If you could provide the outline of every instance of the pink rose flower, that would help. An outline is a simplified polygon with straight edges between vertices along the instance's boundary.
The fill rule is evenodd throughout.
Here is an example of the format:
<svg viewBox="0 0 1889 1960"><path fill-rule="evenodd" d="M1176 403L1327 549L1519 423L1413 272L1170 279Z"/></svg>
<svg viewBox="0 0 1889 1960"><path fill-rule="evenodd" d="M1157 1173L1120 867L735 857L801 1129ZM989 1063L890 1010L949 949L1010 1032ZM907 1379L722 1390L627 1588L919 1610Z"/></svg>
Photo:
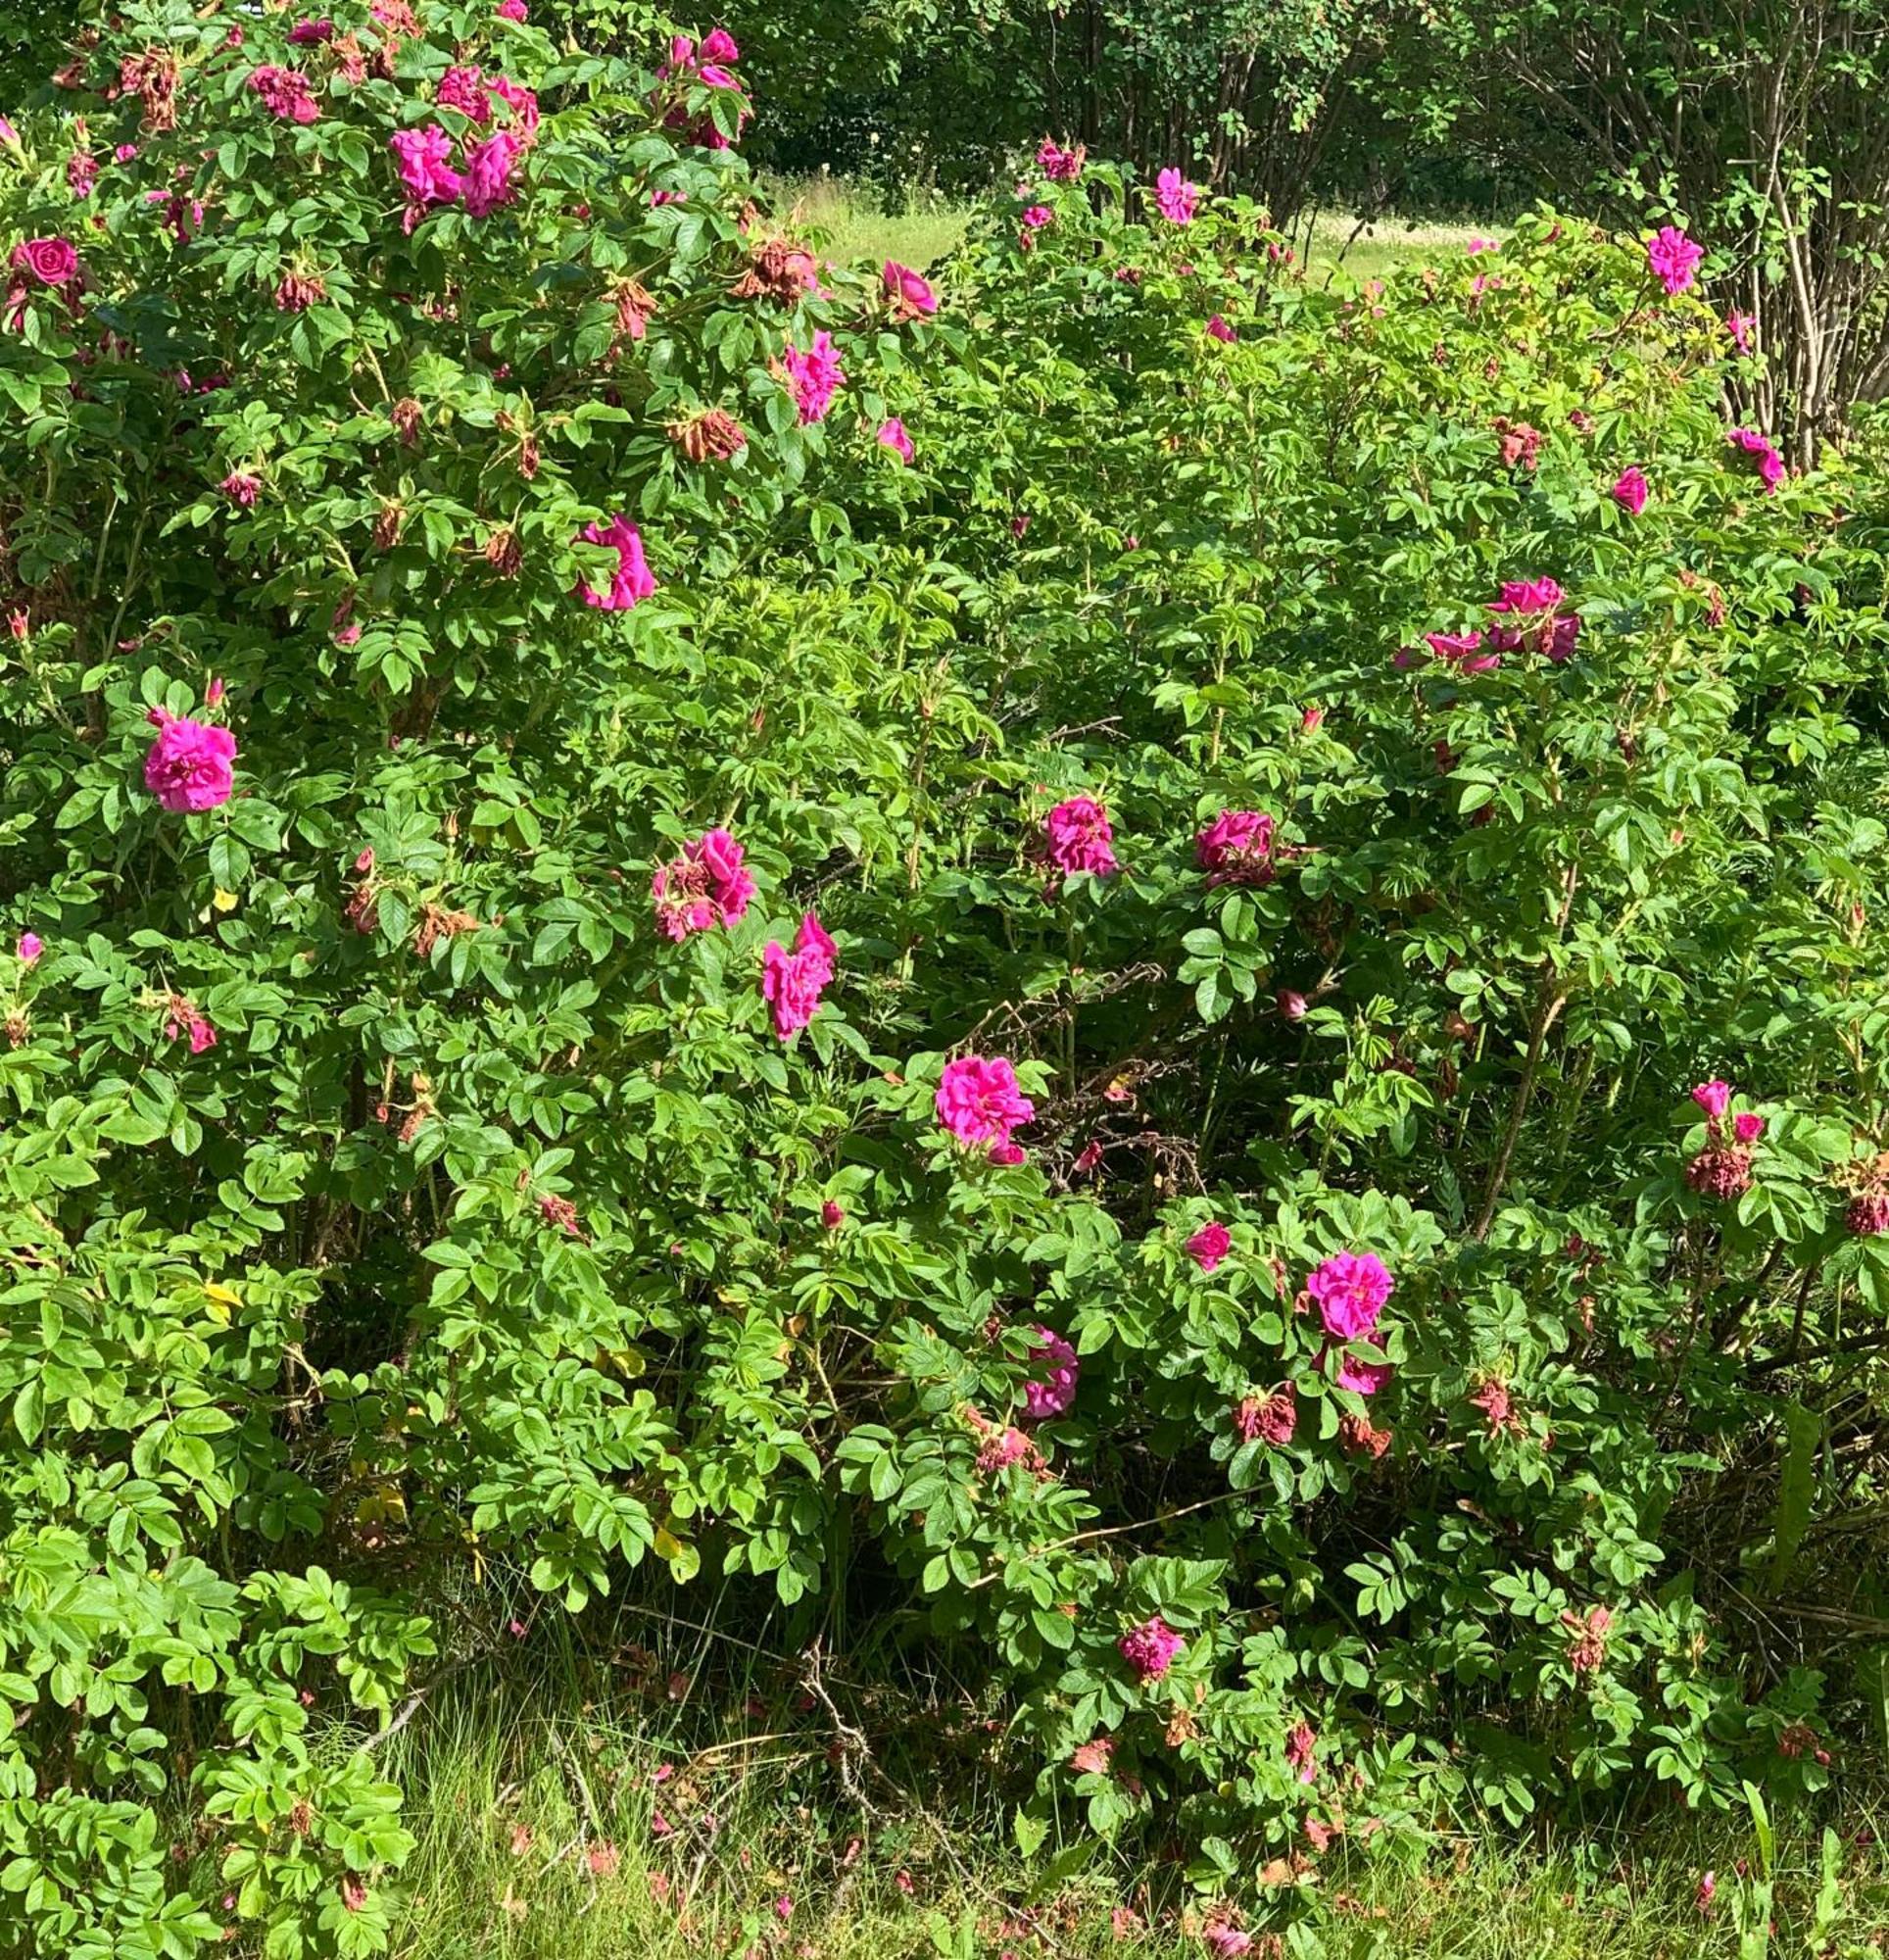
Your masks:
<svg viewBox="0 0 1889 1960"><path fill-rule="evenodd" d="M1773 494L1786 473L1781 456L1769 439L1757 430L1738 427L1727 436L1728 444L1757 459L1759 472L1768 494Z"/></svg>
<svg viewBox="0 0 1889 1960"><path fill-rule="evenodd" d="M889 304L890 316L894 323L936 314L938 302L933 286L919 272L889 259L882 269L882 285Z"/></svg>
<svg viewBox="0 0 1889 1960"><path fill-rule="evenodd" d="M1650 486L1644 472L1636 466L1630 466L1621 472L1609 493L1617 503L1631 515L1639 515L1648 501Z"/></svg>
<svg viewBox="0 0 1889 1960"><path fill-rule="evenodd" d="M1755 1143L1762 1136L1767 1123L1763 1116L1754 1112L1738 1112L1733 1119L1733 1133L1737 1143L1748 1146Z"/></svg>
<svg viewBox="0 0 1889 1960"><path fill-rule="evenodd" d="M651 884L660 931L677 943L696 932L740 921L756 890L755 880L745 864L743 847L725 830L716 828L686 844L679 857L657 867Z"/></svg>
<svg viewBox="0 0 1889 1960"><path fill-rule="evenodd" d="M1045 852L1050 862L1061 872L1086 872L1098 876L1111 875L1118 867L1112 849L1112 829L1102 805L1088 796L1076 796L1058 804L1045 816Z"/></svg>
<svg viewBox="0 0 1889 1960"><path fill-rule="evenodd" d="M260 479L246 472L232 471L218 486L234 504L244 509L254 508L262 487Z"/></svg>
<svg viewBox="0 0 1889 1960"><path fill-rule="evenodd" d="M1343 1251L1327 1258L1309 1277L1306 1290L1319 1307L1326 1331L1336 1340L1347 1341L1372 1336L1394 1286L1391 1275L1375 1253Z"/></svg>
<svg viewBox="0 0 1889 1960"><path fill-rule="evenodd" d="M1462 673L1469 675L1494 670L1502 664L1499 653L1483 653L1484 635L1480 629L1472 629L1466 632L1454 634L1437 632L1426 635L1426 643L1434 657L1445 663L1455 665Z"/></svg>
<svg viewBox="0 0 1889 1960"><path fill-rule="evenodd" d="M784 1042L810 1022L819 1004L821 993L835 975L837 947L812 912L804 914L793 954L788 953L777 941L770 941L764 952L760 992L772 1010L775 1032Z"/></svg>
<svg viewBox="0 0 1889 1960"><path fill-rule="evenodd" d="M1336 1379L1337 1386L1367 1397L1375 1396L1391 1377L1393 1370L1389 1363L1380 1364L1365 1362L1345 1353L1341 1357Z"/></svg>
<svg viewBox="0 0 1889 1960"><path fill-rule="evenodd" d="M1670 296L1683 294L1695 283L1697 268L1705 256L1704 248L1686 236L1681 229L1669 225L1658 231L1646 246L1648 263L1652 270L1661 280Z"/></svg>
<svg viewBox="0 0 1889 1960"><path fill-rule="evenodd" d="M502 0L496 11L497 18L522 24L528 20L528 11L525 0Z"/></svg>
<svg viewBox="0 0 1889 1960"><path fill-rule="evenodd" d="M607 611L628 610L656 591L656 583L648 565L639 530L619 514L611 517L607 525L587 524L580 533L581 542L616 550L618 562L607 592L600 593L581 576L572 591L590 608Z"/></svg>
<svg viewBox="0 0 1889 1960"><path fill-rule="evenodd" d="M1190 223L1196 214L1198 187L1187 181L1180 170L1171 167L1160 171L1156 180L1156 203L1162 217L1171 222L1182 224Z"/></svg>
<svg viewBox="0 0 1889 1960"><path fill-rule="evenodd" d="M295 45L320 44L333 40L334 30L332 20L327 18L315 19L307 18L297 21L287 34L288 43Z"/></svg>
<svg viewBox="0 0 1889 1960"><path fill-rule="evenodd" d="M1196 1230L1186 1243L1185 1250L1193 1258L1202 1274L1211 1274L1226 1257L1231 1248L1231 1237L1225 1224L1215 1219Z"/></svg>
<svg viewBox="0 0 1889 1960"><path fill-rule="evenodd" d="M1166 1674L1185 1645L1184 1638L1157 1615L1123 1635L1118 1642L1118 1649L1136 1672L1140 1684L1146 1685L1159 1680Z"/></svg>
<svg viewBox="0 0 1889 1960"><path fill-rule="evenodd" d="M1250 885L1266 884L1276 875L1273 857L1276 820L1266 812L1225 809L1195 836L1196 865L1208 874L1208 884L1215 886L1229 882Z"/></svg>
<svg viewBox="0 0 1889 1960"><path fill-rule="evenodd" d="M1034 1120L1034 1104L1021 1091L1009 1058L969 1055L953 1060L944 1066L934 1102L938 1120L957 1141L965 1145L1008 1144L1013 1130Z"/></svg>
<svg viewBox="0 0 1889 1960"><path fill-rule="evenodd" d="M449 164L454 139L444 127L434 122L425 126L397 129L389 139L389 145L396 154L401 181L408 194L410 206L408 229L420 210L430 205L453 202L462 193L463 179Z"/></svg>
<svg viewBox="0 0 1889 1960"><path fill-rule="evenodd" d="M1236 332L1220 314L1215 314L1208 321L1206 330L1210 337L1223 343L1232 343L1237 340Z"/></svg>
<svg viewBox="0 0 1889 1960"><path fill-rule="evenodd" d="M78 262L75 247L64 237L46 237L27 240L15 247L11 256L11 264L48 287L62 287L72 282L77 275Z"/></svg>
<svg viewBox="0 0 1889 1960"><path fill-rule="evenodd" d="M828 1231L838 1230L845 1220L846 1213L843 1206L836 1200L828 1199L822 1202L820 1217L822 1227Z"/></svg>
<svg viewBox="0 0 1889 1960"><path fill-rule="evenodd" d="M1716 1078L1695 1086L1691 1092L1691 1098L1710 1119L1716 1120L1723 1115L1729 1104L1732 1093L1731 1084Z"/></svg>
<svg viewBox="0 0 1889 1960"><path fill-rule="evenodd" d="M701 58L705 63L732 64L740 61L740 49L732 36L724 27L716 26L704 38L701 47Z"/></svg>
<svg viewBox="0 0 1889 1960"><path fill-rule="evenodd" d="M797 404L799 422L804 426L822 421L845 378L840 356L827 330L816 330L809 346L804 352L788 343L781 360Z"/></svg>
<svg viewBox="0 0 1889 1960"><path fill-rule="evenodd" d="M1749 354L1754 331L1757 322L1754 315L1740 313L1734 310L1727 313L1723 323L1738 354Z"/></svg>
<svg viewBox="0 0 1889 1960"><path fill-rule="evenodd" d="M509 130L498 130L480 142L468 146L465 158L467 168L463 182L463 206L469 216L483 219L512 200L512 174L523 146L519 137Z"/></svg>
<svg viewBox="0 0 1889 1960"><path fill-rule="evenodd" d="M1053 222L1055 215L1052 208L1041 204L1034 204L1022 211L1021 221L1027 231L1034 232L1045 228Z"/></svg>
<svg viewBox="0 0 1889 1960"><path fill-rule="evenodd" d="M491 119L491 105L487 84L479 68L475 66L453 66L447 70L436 86L434 99L437 106L454 109L481 126Z"/></svg>
<svg viewBox="0 0 1889 1960"><path fill-rule="evenodd" d="M876 437L877 445L896 453L906 466L913 464L915 453L913 445L901 419L892 416L880 425Z"/></svg>
<svg viewBox="0 0 1889 1960"><path fill-rule="evenodd" d="M159 732L146 758L144 783L166 810L197 812L217 808L228 800L233 790L233 761L237 754L236 740L230 730L153 709L147 717Z"/></svg>
<svg viewBox="0 0 1889 1960"><path fill-rule="evenodd" d="M35 963L43 954L43 942L38 935L30 931L24 932L19 940L17 956L23 965L29 966Z"/></svg>
<svg viewBox="0 0 1889 1960"><path fill-rule="evenodd" d="M1035 1329L1036 1338L1030 1349L1030 1358L1038 1372L1024 1384L1025 1413L1030 1420L1044 1420L1065 1414L1073 1404L1081 1372L1079 1357L1070 1343L1047 1326L1040 1324Z"/></svg>
<svg viewBox="0 0 1889 1960"><path fill-rule="evenodd" d="M1296 1781L1303 1786L1316 1783L1318 1775L1316 1757L1317 1734L1307 1723L1299 1722L1290 1732L1286 1740L1285 1752L1287 1762L1296 1774Z"/></svg>

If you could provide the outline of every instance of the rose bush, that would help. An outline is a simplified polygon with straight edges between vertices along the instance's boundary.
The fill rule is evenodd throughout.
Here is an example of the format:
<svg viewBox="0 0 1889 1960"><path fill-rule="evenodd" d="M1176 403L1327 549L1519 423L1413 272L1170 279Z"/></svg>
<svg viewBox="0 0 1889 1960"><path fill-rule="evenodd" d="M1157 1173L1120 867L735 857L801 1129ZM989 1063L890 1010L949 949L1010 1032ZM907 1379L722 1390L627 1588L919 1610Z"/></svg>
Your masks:
<svg viewBox="0 0 1889 1960"><path fill-rule="evenodd" d="M1011 1722L1027 1845L1072 1793L1096 1831L1157 1828L1207 1890L1462 1809L1820 1785L1832 1750L1810 1621L1791 1617L1812 1522L1874 1489L1869 1367L1889 1263L1880 1088L1879 490L1862 461L1768 482L1728 442L1719 392L1736 346L1695 294L1660 292L1642 248L1531 220L1508 246L1372 289L1305 284L1259 214L1174 182L1133 208L1108 171L1046 169L940 279L830 269L748 199L739 48L690 33L638 66L559 52L515 7L353 5L320 22L145 0L74 56L70 112L24 118L0 167L13 279L0 345L9 675L0 752L8 932L0 1567L0 1936L52 1951L190 1950L235 1929L272 1953L375 1951L408 1841L364 1728L505 1636L512 1582L577 1613L619 1587L726 1580L724 1611L797 1615L842 1589L953 1642ZM1752 1595L1794 1642L1747 1651Z"/></svg>

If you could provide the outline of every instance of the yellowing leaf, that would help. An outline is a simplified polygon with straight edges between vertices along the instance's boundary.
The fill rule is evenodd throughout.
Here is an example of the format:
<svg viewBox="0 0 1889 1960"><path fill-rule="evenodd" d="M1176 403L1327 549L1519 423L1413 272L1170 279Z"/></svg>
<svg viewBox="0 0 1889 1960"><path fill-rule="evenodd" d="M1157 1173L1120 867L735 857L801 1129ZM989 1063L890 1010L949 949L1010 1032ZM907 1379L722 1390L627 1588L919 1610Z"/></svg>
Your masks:
<svg viewBox="0 0 1889 1960"><path fill-rule="evenodd" d="M664 1527L657 1530L654 1543L654 1548L657 1556L666 1561L673 1561L684 1549L682 1543Z"/></svg>
<svg viewBox="0 0 1889 1960"><path fill-rule="evenodd" d="M206 1282L203 1289L210 1317L222 1327L230 1324L232 1310L243 1304L237 1290L221 1283Z"/></svg>
<svg viewBox="0 0 1889 1960"><path fill-rule="evenodd" d="M234 909L239 903L239 896L219 888L214 893L213 906L217 911L226 913Z"/></svg>

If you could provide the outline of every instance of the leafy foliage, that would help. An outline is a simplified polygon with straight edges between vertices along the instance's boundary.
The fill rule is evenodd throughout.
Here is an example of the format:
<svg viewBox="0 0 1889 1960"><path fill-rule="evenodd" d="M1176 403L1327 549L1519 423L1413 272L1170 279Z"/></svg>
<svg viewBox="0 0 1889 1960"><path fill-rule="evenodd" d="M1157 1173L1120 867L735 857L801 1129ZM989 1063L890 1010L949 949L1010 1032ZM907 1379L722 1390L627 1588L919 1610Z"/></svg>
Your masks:
<svg viewBox="0 0 1889 1960"><path fill-rule="evenodd" d="M1737 1643L1745 1587L1791 1588L1817 1520L1873 1488L1872 1366L1889 1243L1858 1222L1880 1179L1880 540L1874 478L1841 464L1768 494L1721 421L1728 345L1702 307L1649 298L1638 252L1539 218L1502 251L1368 290L1309 290L1249 204L1134 220L1112 172L997 210L929 314L912 288L815 268L745 199L739 91L671 52L665 70L576 54L485 8L343 10L330 40L147 0L87 55L84 118L26 121L0 182L10 241L72 239L78 272L21 264L0 357L11 642L0 818L19 952L6 972L0 1588L0 1938L73 1953L190 1951L235 1922L272 1954L375 1951L408 1838L371 1747L315 1748L316 1722L390 1721L434 1671L502 1639L511 1580L578 1613L621 1584L727 1580L724 1609L812 1614L843 1591L947 1640L1013 1722L1034 1832L1073 1792L1095 1830L1178 1833L1216 1891L1319 1833L1402 1834L1453 1802L1500 1812L1670 1787L1698 1804L1818 1786L1827 1756L1808 1649L1763 1665ZM658 929L651 893L713 830L738 838L759 890L679 940ZM1021 1150L965 1149L935 1113L948 1061L1013 1059ZM392 136L437 125L456 168L496 131L520 136L498 201L403 191ZM813 911L838 946L811 1024L783 1041L760 990L766 954ZM151 719L234 733L234 795L153 794ZM1765 1127L1722 1198L1686 1171L1714 1143L1685 1092L1719 1074ZM1307 1282L1347 1250L1390 1269L1382 1321L1333 1338ZM1046 810L1083 795L1104 807L1116 869L1046 863ZM1273 817L1270 852L1200 865L1196 834L1229 809ZM635 524L654 588L604 599L617 518ZM1505 584L1553 577L1560 627L1488 610ZM1486 671L1425 643L1474 630L1516 637ZM825 332L845 376L823 416L805 374ZM1255 1406L1290 1385L1292 1434L1269 1442ZM1652 484L1637 515L1609 493L1628 463ZM1081 1365L1048 1393L1044 1328ZM82 140L101 172L75 203L69 159Z"/></svg>

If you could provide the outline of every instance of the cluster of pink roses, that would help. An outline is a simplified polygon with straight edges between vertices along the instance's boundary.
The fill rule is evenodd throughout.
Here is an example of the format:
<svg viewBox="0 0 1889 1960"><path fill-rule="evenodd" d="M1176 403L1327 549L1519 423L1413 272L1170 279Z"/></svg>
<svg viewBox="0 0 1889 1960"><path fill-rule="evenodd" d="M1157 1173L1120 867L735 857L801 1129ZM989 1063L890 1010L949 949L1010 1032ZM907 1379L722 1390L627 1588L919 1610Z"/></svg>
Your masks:
<svg viewBox="0 0 1889 1960"><path fill-rule="evenodd" d="M656 582L647 563L639 530L621 514L613 515L607 525L587 524L579 534L582 542L616 551L617 564L606 592L600 592L581 576L573 590L587 607L606 611L628 610L656 591Z"/></svg>
<svg viewBox="0 0 1889 1960"><path fill-rule="evenodd" d="M1052 138L1044 137L1036 154L1037 167L1052 181L1073 182L1081 176L1086 160L1086 146L1080 144L1069 150L1063 150Z"/></svg>
<svg viewBox="0 0 1889 1960"><path fill-rule="evenodd" d="M724 28L718 26L705 35L699 48L691 37L677 33L671 40L668 63L658 70L658 79L736 94L738 101L736 117L738 134L750 114L745 101L739 99L742 83L731 69L741 58L738 44ZM678 102L668 110L663 125L683 132L686 140L702 147L724 151L731 146L731 139L721 130L711 115L693 116L685 103Z"/></svg>
<svg viewBox="0 0 1889 1960"><path fill-rule="evenodd" d="M1081 871L1096 877L1112 875L1118 867L1112 848L1113 830L1103 806L1091 797L1081 795L1062 801L1049 810L1044 820L1043 852L1058 876Z"/></svg>
<svg viewBox="0 0 1889 1960"><path fill-rule="evenodd" d="M410 233L428 209L458 202L473 217L485 218L512 200L516 168L536 137L539 119L537 99L531 90L501 75L488 76L474 66L454 66L441 78L435 92L435 104L462 115L478 129L488 128L502 103L508 115L508 124L464 145L463 172L453 167L455 137L439 122L396 130L389 140L408 200L403 226Z"/></svg>
<svg viewBox="0 0 1889 1960"><path fill-rule="evenodd" d="M687 843L676 858L657 867L651 880L658 927L670 939L679 943L694 933L740 921L756 890L755 880L746 865L743 848L726 829L715 828Z"/></svg>
<svg viewBox="0 0 1889 1960"><path fill-rule="evenodd" d="M1730 1084L1716 1077L1693 1088L1690 1098L1707 1115L1707 1144L1687 1166L1686 1179L1695 1191L1720 1201L1742 1195L1750 1186L1757 1144L1765 1129L1765 1119L1755 1112L1741 1111L1732 1115L1728 1132L1724 1123L1734 1093Z"/></svg>

